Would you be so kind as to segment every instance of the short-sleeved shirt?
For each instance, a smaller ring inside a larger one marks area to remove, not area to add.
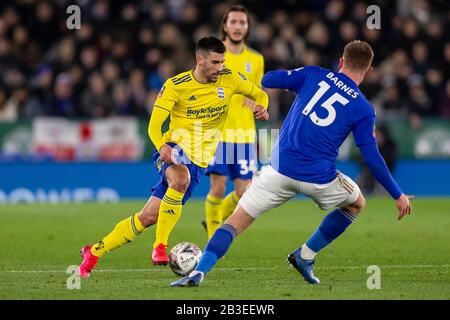
[[[224,127],[222,141],[230,143],[254,143],[256,139],[256,127],[253,112],[245,103],[245,96],[241,95],[233,95],[230,102],[230,108]],[[225,65],[231,69],[239,72],[242,74],[249,80],[260,87],[261,85],[261,80],[264,73],[264,57],[259,53],[244,45],[244,48],[242,52],[238,54],[233,54],[227,50],[225,56]],[[255,102],[260,103],[260,101]]]

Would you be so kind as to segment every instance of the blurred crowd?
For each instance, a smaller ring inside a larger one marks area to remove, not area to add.
[[[218,35],[222,15],[232,2],[221,1],[155,0],[130,1],[82,0],[76,1],[16,0],[0,2],[0,121],[13,121],[45,115],[73,118],[100,118],[115,115],[131,115],[148,118],[151,113],[153,101],[165,79],[193,67],[195,41],[206,35]],[[262,53],[265,58],[266,71],[276,68],[291,68],[307,65],[318,65],[336,69],[339,56],[345,44],[354,39],[366,40],[372,45],[375,52],[374,69],[361,89],[375,106],[379,119],[408,118],[412,124],[419,125],[423,117],[450,117],[450,9],[447,0],[350,1],[336,0],[280,0],[276,1],[239,1],[251,11],[251,28],[248,45]],[[271,91],[271,116],[276,120],[283,120],[288,110],[293,96],[279,91]],[[81,9],[81,30],[68,30],[66,21],[70,14],[66,13],[67,6],[76,3]],[[381,29],[368,30],[366,7],[376,3],[381,9]]]

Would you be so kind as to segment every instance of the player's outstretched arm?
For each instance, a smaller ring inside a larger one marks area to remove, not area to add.
[[[366,110],[367,116],[362,119],[355,124],[352,130],[356,145],[358,146],[365,161],[374,177],[390,194],[395,201],[399,212],[398,221],[406,215],[411,213],[411,204],[409,200],[411,196],[404,195],[402,191],[392,176],[385,162],[378,149],[374,131],[375,125],[375,112],[372,106],[361,104],[362,111]]]
[[[360,146],[359,147],[362,155],[372,174],[375,178],[390,194],[396,201],[396,203],[399,213],[398,220],[402,219],[405,215],[409,215],[411,212],[411,205],[410,200],[414,196],[409,196],[404,194],[399,187],[390,173],[388,168],[384,160],[379,152],[378,148],[376,144],[369,144]]]
[[[273,70],[275,71],[270,71],[265,74],[262,79],[261,83],[264,87],[268,88],[272,88],[289,89],[293,87],[292,81],[289,77],[289,71],[285,70]]]
[[[305,75],[305,68],[298,68],[293,70],[276,70],[267,72],[263,77],[261,82],[263,87],[270,88],[276,88],[293,90],[298,91],[298,87],[299,89],[303,83]]]

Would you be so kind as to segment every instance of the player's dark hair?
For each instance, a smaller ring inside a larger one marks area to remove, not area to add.
[[[249,13],[247,9],[242,5],[233,5],[226,11],[222,18],[221,25],[221,29],[220,31],[221,35],[221,39],[223,42],[226,38],[227,33],[225,32],[224,27],[227,22],[228,18],[230,12],[241,12],[245,13],[247,19],[248,27],[247,33],[244,38],[245,40],[249,37],[250,31],[250,24]]]
[[[225,53],[226,49],[225,46],[222,41],[213,36],[207,36],[209,37],[204,37],[200,39],[197,43],[196,48],[196,52],[202,51],[205,52]]]
[[[374,55],[373,51],[371,47],[367,42],[355,40],[345,46],[343,55],[345,66],[351,70],[358,71],[365,71],[371,66]]]

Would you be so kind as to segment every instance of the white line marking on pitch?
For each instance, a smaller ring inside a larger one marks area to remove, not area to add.
[[[382,269],[388,269],[403,268],[407,269],[416,268],[449,268],[450,265],[387,265],[385,266],[378,266]],[[96,272],[118,272],[116,273],[125,272],[159,272],[167,270],[165,269],[160,269],[154,268],[156,269],[105,269],[93,270]],[[67,273],[63,270],[7,270],[5,271],[0,271],[0,273]],[[273,270],[279,268],[269,267],[244,267],[242,268],[236,267],[232,268],[216,268],[215,270],[219,271],[242,270]],[[324,269],[322,270],[331,269],[366,269],[367,266],[328,266],[323,267],[318,267],[315,269]]]

